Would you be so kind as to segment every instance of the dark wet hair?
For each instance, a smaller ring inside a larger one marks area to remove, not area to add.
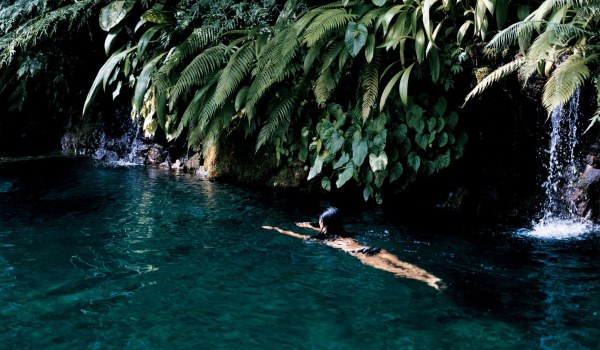
[[[321,230],[321,234],[325,233],[335,235],[342,235],[345,231],[342,224],[342,217],[339,209],[335,207],[329,207],[320,215],[319,220],[323,222],[323,227]]]

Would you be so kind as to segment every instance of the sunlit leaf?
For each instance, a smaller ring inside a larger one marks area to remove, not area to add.
[[[347,28],[345,36],[345,44],[347,49],[352,57],[356,57],[360,51],[366,43],[368,35],[368,31],[365,25],[361,23],[349,22]]]
[[[114,1],[110,4],[104,7],[100,10],[99,21],[100,26],[104,31],[108,31],[112,28],[119,24],[129,13],[133,8],[136,2],[135,0],[130,1]]]

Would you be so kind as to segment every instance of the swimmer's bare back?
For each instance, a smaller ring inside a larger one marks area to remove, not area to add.
[[[422,269],[416,266],[398,259],[398,257],[385,250],[371,247],[363,245],[348,237],[338,237],[334,236],[331,238],[319,239],[319,241],[331,247],[342,250],[357,258],[363,263],[372,267],[393,273],[398,277],[409,278],[424,282],[438,290],[446,289],[445,283],[441,279]],[[263,226],[264,229],[273,230],[286,235],[306,240],[315,238],[313,236],[300,234],[291,231],[271,226]],[[309,223],[297,223],[297,226],[307,228],[316,229]]]

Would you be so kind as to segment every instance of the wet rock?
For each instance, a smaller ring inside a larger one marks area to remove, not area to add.
[[[597,222],[600,221],[600,158],[598,152],[600,148],[597,144],[592,148],[592,152],[586,157],[586,166],[575,185],[570,194],[570,198],[575,208],[576,213],[583,218]]]
[[[166,152],[163,146],[156,144],[154,144],[148,148],[146,156],[146,162],[145,160],[146,165],[159,164],[163,165],[161,164],[163,163],[167,160],[168,152]]]

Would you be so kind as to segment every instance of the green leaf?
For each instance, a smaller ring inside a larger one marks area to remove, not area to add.
[[[393,76],[385,87],[380,98],[380,104],[379,106],[380,112],[383,111],[384,106],[387,99],[390,93],[394,87],[399,78],[402,76],[403,71],[400,71]]]
[[[425,53],[426,43],[425,45],[426,38],[423,29],[419,29],[416,36],[415,41],[415,50],[417,58],[417,62],[419,63],[423,63],[425,57]]]
[[[360,51],[366,43],[368,34],[368,30],[364,24],[353,22],[349,22],[348,25],[345,36],[345,45],[349,52],[352,57],[356,57]]]
[[[381,188],[385,180],[388,176],[388,171],[386,170],[382,170],[384,171],[379,171],[376,173],[375,174],[375,178],[374,183],[376,187],[377,188]]]
[[[421,164],[421,160],[419,156],[414,152],[412,152],[408,154],[407,161],[408,165],[413,169],[415,173],[419,170]]]
[[[246,85],[239,89],[239,90],[236,96],[235,103],[234,107],[236,111],[238,111],[244,106],[249,88],[249,87],[250,86]]]
[[[431,19],[430,10],[432,6],[438,0],[424,0],[422,6],[422,17],[423,23],[427,36],[430,41],[433,41],[432,34],[432,28],[433,22]]]
[[[342,172],[338,175],[338,179],[336,182],[336,186],[337,188],[341,188],[344,184],[352,178],[354,171],[354,167],[352,163],[348,163],[348,165],[343,172]]]
[[[442,118],[437,118],[436,126],[435,131],[438,132],[442,131],[444,129],[445,125],[445,120]]]
[[[172,24],[176,23],[176,21],[174,17],[169,13],[164,11],[162,11],[155,9],[150,9],[142,15],[142,19],[152,23],[163,24]]]
[[[343,136],[340,131],[335,131],[337,132],[333,132],[331,136],[330,141],[327,145],[327,149],[331,154],[335,154],[343,147],[345,140]]]
[[[399,179],[403,172],[403,167],[401,163],[400,162],[396,162],[393,166],[390,171],[389,178],[389,182],[392,183],[398,179]]]
[[[309,172],[309,174],[307,180],[310,180],[317,176],[317,175],[321,173],[323,164],[323,159],[319,156],[318,155],[315,159],[314,163]]]
[[[447,151],[437,157],[435,161],[437,170],[440,170],[445,168],[449,166],[451,161],[450,154],[450,150],[447,150]]]
[[[433,107],[434,112],[435,112],[438,117],[442,117],[445,114],[447,106],[447,102],[445,98],[443,96],[439,98]]]
[[[132,51],[138,48],[135,46],[124,51],[119,52],[115,52],[105,63],[101,68],[98,73],[86,98],[83,109],[83,115],[86,112],[101,86],[105,86],[105,82],[109,79],[112,74],[115,67],[118,63]]]
[[[380,7],[384,5],[387,1],[388,0],[372,0],[373,4]]]
[[[504,28],[507,19],[508,13],[509,4],[509,0],[495,0],[495,14],[497,27],[499,30]]]
[[[426,133],[420,133],[415,135],[415,141],[420,148],[424,150],[426,150],[428,145],[429,145],[430,134]]]
[[[406,106],[408,103],[408,85],[409,81],[410,73],[415,63],[412,63],[409,67],[405,69],[402,75],[399,86],[399,91],[401,100]]]
[[[440,148],[445,146],[448,142],[448,134],[445,132],[443,132],[438,138],[438,145]]]
[[[407,138],[400,146],[399,150],[400,154],[400,157],[402,157],[406,156],[409,152],[412,146],[411,141]]]
[[[456,126],[458,122],[458,116],[456,112],[452,111],[453,112],[450,112],[446,118],[445,122],[446,122],[450,129],[454,129]]]
[[[437,122],[436,118],[432,117],[430,117],[427,122],[427,128],[429,132],[431,132],[435,131],[434,129],[437,123]]]
[[[474,22],[469,20],[469,21],[464,22],[460,27],[457,33],[457,44],[460,45],[469,28]]]
[[[107,35],[105,40],[104,47],[106,55],[109,55],[110,51],[115,40],[122,29],[122,26],[116,26],[111,29]]]
[[[99,21],[100,26],[104,31],[108,31],[120,23],[129,13],[133,8],[136,2],[135,0],[131,1],[114,1],[110,4],[104,7],[100,10]]]
[[[363,139],[356,142],[356,140],[353,144],[352,148],[353,154],[352,159],[354,163],[357,166],[361,166],[365,159],[368,153],[368,145],[367,140]]]
[[[378,157],[374,155],[376,154],[369,154],[369,163],[372,171],[375,172],[383,170],[387,167],[388,161],[388,160],[387,156],[385,152],[381,152]]]
[[[439,57],[438,50],[436,47],[432,47],[429,51],[428,58],[430,68],[431,76],[433,82],[437,82],[439,78],[440,73],[441,65]]]
[[[342,155],[338,161],[334,164],[333,168],[336,169],[340,168],[347,164],[350,159],[349,155],[345,152],[343,152]]]
[[[331,191],[331,183],[330,179],[326,176],[324,176],[321,182],[321,184],[322,188],[328,191]]]
[[[394,135],[396,143],[403,143],[407,136],[408,128],[406,124],[400,124],[396,129],[394,133]]]
[[[373,59],[375,50],[375,44],[376,42],[375,37],[375,33],[370,33],[367,38],[367,40],[365,46],[365,56],[367,63],[371,63]]]
[[[160,29],[164,28],[164,25],[158,25],[150,28],[142,35],[138,43],[137,55],[139,58],[143,54],[152,38]]]
[[[369,184],[368,187],[367,185],[363,191],[363,197],[365,201],[369,201],[368,200],[372,195],[372,188]]]
[[[530,12],[531,13],[529,4],[522,4],[524,5],[519,5],[517,9],[517,16],[520,22],[521,21],[522,21],[529,16]]]
[[[144,97],[150,80],[153,72],[159,60],[168,53],[164,52],[156,57],[145,66],[139,76],[138,76],[134,92],[133,103],[135,110],[139,113],[141,109]]]

